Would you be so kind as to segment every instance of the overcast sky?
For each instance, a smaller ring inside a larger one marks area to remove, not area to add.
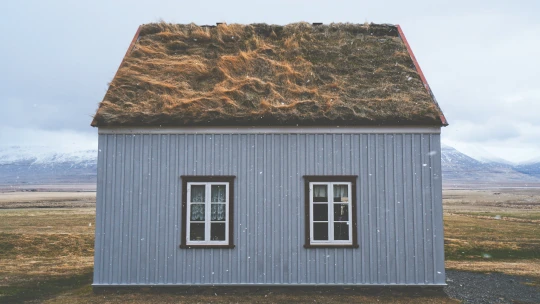
[[[6,1],[0,2],[0,145],[56,145],[60,147],[97,148],[97,129],[90,127],[91,119],[125,53],[138,25],[162,20],[175,23],[213,24],[217,22],[286,24],[299,21],[316,22],[389,23],[401,25],[432,89],[450,124],[443,132],[443,142],[474,155],[486,153],[512,161],[523,161],[540,157],[540,1],[337,1],[156,1]]]

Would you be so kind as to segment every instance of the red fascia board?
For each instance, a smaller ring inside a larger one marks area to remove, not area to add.
[[[418,62],[415,57],[413,52],[400,26],[401,25],[397,25],[397,29],[400,37],[405,45],[410,56],[423,83],[428,92],[432,97],[436,105],[440,112],[440,118],[443,125],[447,127],[448,123],[437,101],[436,100],[434,95],[422,71]]]

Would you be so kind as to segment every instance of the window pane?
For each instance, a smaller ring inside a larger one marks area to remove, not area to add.
[[[205,219],[205,205],[203,204],[192,204],[191,207],[191,221],[204,221]]]
[[[190,226],[190,240],[193,241],[204,241],[205,239],[205,224],[203,223],[191,223]]]
[[[348,202],[349,200],[348,189],[348,185],[335,185],[333,186],[334,194],[334,202]]]
[[[348,204],[334,204],[334,221],[348,221],[349,219],[349,217]]]
[[[226,186],[224,185],[212,185],[211,188],[211,202],[226,202]]]
[[[313,188],[313,201],[316,202],[328,202],[328,192],[327,185],[314,185]]]
[[[349,227],[348,223],[334,223],[334,240],[349,240]]]
[[[224,241],[225,239],[225,223],[211,223],[211,240],[218,241]]]
[[[313,204],[313,221],[327,221],[328,219],[328,204]]]
[[[328,240],[328,223],[314,223],[313,226],[314,231],[313,232],[313,236],[314,240]]]
[[[225,221],[226,217],[226,205],[224,204],[211,204],[211,220],[214,221]]]
[[[205,186],[203,185],[192,185],[191,188],[191,202],[205,202]]]

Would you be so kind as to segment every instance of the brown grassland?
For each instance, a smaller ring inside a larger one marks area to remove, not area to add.
[[[500,272],[516,275],[527,275],[535,278],[538,285],[540,285],[540,189],[508,189],[498,190],[446,190],[444,194],[445,225],[445,245],[446,265],[447,269],[454,269],[487,272]]]
[[[92,276],[95,209],[90,207],[58,208],[54,203],[58,197],[29,200],[23,196],[18,198],[26,202],[26,208],[2,209],[0,204],[0,303],[15,303],[20,302],[43,303],[117,303],[176,302],[333,302],[452,303],[458,302],[431,291],[424,291],[340,289],[295,290],[278,289],[238,290],[234,292],[221,288],[211,288],[168,291],[142,290],[129,290],[93,294],[91,286]],[[528,276],[540,281],[540,190],[479,190],[445,190],[445,244],[447,268],[485,272],[499,272]],[[88,203],[88,198],[76,193],[69,200],[75,205],[83,202]],[[48,199],[55,208],[44,208]],[[7,205],[4,194],[0,194],[0,201]]]

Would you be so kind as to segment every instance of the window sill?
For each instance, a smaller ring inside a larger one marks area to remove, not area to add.
[[[183,244],[179,246],[182,249],[234,249],[235,247],[235,245],[185,245]]]
[[[359,248],[359,245],[357,244],[316,244],[318,245],[312,244],[305,244],[304,247],[305,248],[309,249],[314,248],[352,248],[354,249]]]

